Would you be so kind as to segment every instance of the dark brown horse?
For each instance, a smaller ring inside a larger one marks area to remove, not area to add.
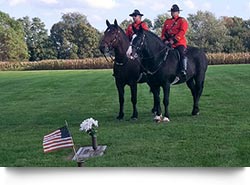
[[[146,31],[141,28],[133,39],[130,47],[127,52],[128,57],[140,60],[144,70],[148,73],[148,83],[154,96],[154,106],[156,109],[156,115],[155,120],[159,121],[161,116],[160,99],[159,95],[160,93],[160,87],[162,87],[164,95],[163,99],[163,103],[165,107],[165,111],[163,121],[169,121],[169,114],[168,110],[169,100],[170,86],[173,81],[179,76],[179,61],[178,54],[173,50],[169,48],[162,42],[160,38],[150,31]],[[187,70],[187,79],[180,79],[178,83],[186,82],[192,93],[193,99],[193,106],[192,115],[196,115],[199,114],[199,101],[203,90],[205,75],[207,68],[208,62],[205,53],[201,50],[197,48],[193,47],[188,47],[187,50],[188,63]]]
[[[125,33],[118,25],[115,19],[114,24],[110,24],[110,22],[106,19],[107,28],[104,33],[104,35],[100,43],[99,50],[104,54],[114,50],[115,56],[114,64],[113,69],[113,74],[115,78],[115,81],[119,96],[119,100],[120,106],[119,114],[116,119],[123,119],[124,115],[124,89],[125,85],[130,86],[131,94],[131,101],[133,105],[133,113],[131,117],[133,119],[138,119],[138,113],[136,105],[137,103],[137,83],[141,83],[146,82],[145,78],[142,75],[140,68],[140,64],[138,60],[131,60],[125,55],[130,43]]]

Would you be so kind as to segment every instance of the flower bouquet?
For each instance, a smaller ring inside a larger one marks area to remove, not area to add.
[[[98,121],[93,119],[94,118],[89,118],[85,120],[80,124],[80,129],[78,130],[83,131],[84,131],[89,134],[92,138],[92,146],[95,151],[97,148],[97,139],[96,132],[97,134]]]

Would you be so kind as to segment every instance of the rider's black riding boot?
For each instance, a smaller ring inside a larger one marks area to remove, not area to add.
[[[185,55],[181,61],[181,76],[185,79],[186,79],[187,71],[187,58]]]

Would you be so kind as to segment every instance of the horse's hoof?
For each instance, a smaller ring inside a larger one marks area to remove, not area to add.
[[[115,118],[119,120],[123,120],[124,117],[124,113],[119,113],[117,117]]]
[[[165,122],[170,122],[170,119],[168,117],[164,117],[162,121]]]
[[[160,116],[158,116],[156,115],[153,120],[158,123],[161,122],[162,118],[161,114]]]
[[[193,108],[192,113],[193,116],[199,115],[199,108]]]
[[[124,120],[123,119],[123,117],[118,116],[116,119],[120,121]]]
[[[197,116],[201,113],[199,111],[195,112],[197,111],[193,111],[192,114],[193,116]]]
[[[132,122],[133,121],[137,121],[137,117],[131,117]]]

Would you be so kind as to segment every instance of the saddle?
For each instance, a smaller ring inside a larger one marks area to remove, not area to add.
[[[170,51],[174,54],[178,61],[179,63],[180,61],[180,54],[178,50],[173,48],[171,45],[167,45],[166,48],[166,52],[165,56],[164,61],[166,60],[168,55]]]

